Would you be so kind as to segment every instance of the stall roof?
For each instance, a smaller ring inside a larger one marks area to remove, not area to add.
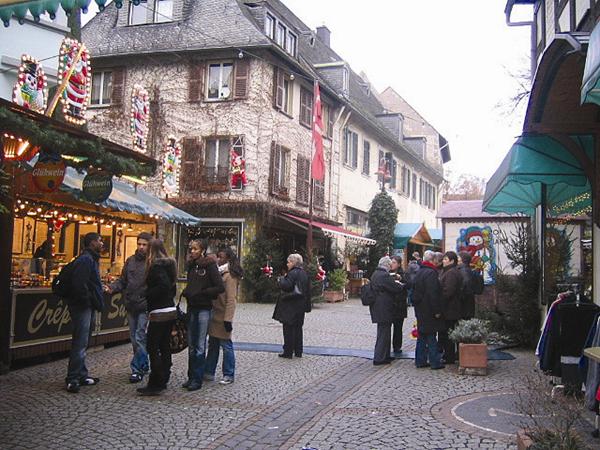
[[[393,243],[395,249],[401,249],[406,247],[409,242],[419,245],[435,247],[430,233],[427,229],[424,223],[399,223],[395,225]],[[441,231],[439,234],[441,240]]]
[[[144,215],[156,215],[161,218],[171,222],[179,223],[190,226],[197,225],[201,220],[140,189],[136,189],[128,184],[115,179],[113,179],[113,189],[109,198],[99,205],[111,209]],[[69,193],[81,201],[86,201],[82,192],[82,183],[84,175],[78,173],[75,169],[68,167],[66,173],[61,189],[62,190]]]
[[[336,226],[316,221],[312,221],[313,227],[319,228],[325,235],[330,237],[337,236],[342,236],[353,241],[369,245],[374,245],[377,241],[362,236],[349,230]],[[280,213],[284,218],[288,218],[298,223],[307,225],[310,221],[304,218],[298,217],[294,215],[285,213]]]

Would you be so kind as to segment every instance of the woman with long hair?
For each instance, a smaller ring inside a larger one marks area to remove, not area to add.
[[[182,294],[186,298],[188,307],[188,380],[181,386],[189,391],[195,391],[201,388],[204,375],[206,359],[206,339],[214,301],[225,289],[215,259],[205,255],[208,245],[206,240],[192,240],[189,245],[189,255],[187,271],[187,284]]]
[[[223,376],[219,383],[225,385],[233,383],[235,375],[235,356],[231,336],[233,328],[233,321],[237,299],[239,285],[244,273],[236,254],[230,247],[217,252],[219,271],[222,277],[225,290],[213,302],[213,314],[209,326],[209,334],[208,349],[204,379],[214,380],[219,354],[219,348],[223,349],[223,361],[222,366]]]
[[[170,345],[170,336],[173,323],[176,317],[176,310],[173,299],[176,293],[176,261],[169,257],[162,241],[154,238],[149,245],[146,264],[146,294],[148,317],[147,344],[147,350],[149,357],[151,370],[147,386],[136,389],[142,395],[159,395],[167,386],[170,376],[172,363]]]
[[[454,364],[457,357],[456,344],[449,339],[448,335],[454,328],[462,315],[462,307],[461,303],[462,297],[462,289],[463,285],[462,276],[457,266],[458,262],[458,257],[456,253],[452,251],[448,251],[443,256],[443,268],[439,278],[442,290],[443,316],[445,323],[445,329],[438,334],[438,340],[444,354],[443,358],[445,363],[450,364]]]

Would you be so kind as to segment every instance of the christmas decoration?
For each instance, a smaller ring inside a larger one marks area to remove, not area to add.
[[[142,153],[145,153],[147,149],[147,140],[149,125],[149,95],[147,91],[143,86],[136,84],[133,89],[131,100],[131,123],[130,127],[133,137],[133,149]]]
[[[30,142],[19,137],[16,137],[5,132],[1,137],[0,142],[2,145],[3,158],[10,160],[30,160],[38,151],[40,147],[33,147]]]
[[[317,271],[315,279],[318,281],[324,281],[326,275],[326,271],[319,265],[317,266]]]
[[[85,45],[71,38],[65,38],[62,43],[60,51],[59,62],[59,85],[62,90],[60,99],[63,106],[63,112],[67,121],[80,125],[85,123],[84,114],[90,101],[91,81],[90,55]],[[51,111],[54,105],[51,105]]]
[[[245,160],[242,156],[232,149],[230,150],[231,166],[231,184],[232,188],[236,189],[242,189],[247,183],[247,179],[245,171]]]
[[[375,196],[372,201],[368,216],[368,220],[370,231],[369,238],[376,240],[376,244],[369,247],[369,261],[368,268],[370,274],[374,271],[380,258],[389,253],[390,249],[393,248],[394,229],[397,222],[398,210],[393,199],[384,190]]]
[[[47,78],[40,63],[33,57],[24,54],[21,58],[21,64],[19,68],[18,79],[13,91],[13,102],[25,108],[41,113],[45,112],[46,104],[46,96]]]
[[[53,155],[44,153],[40,153],[40,156],[38,160],[35,164],[32,173],[32,180],[34,185],[40,192],[47,193],[54,192],[60,188],[66,173],[66,166],[63,160],[57,155]]]
[[[269,261],[267,261],[267,264],[263,267],[261,269],[262,273],[268,278],[271,278],[273,274],[273,269],[270,265]]]
[[[169,136],[165,151],[163,162],[162,173],[163,183],[162,183],[164,194],[172,196],[177,196],[179,192],[179,178],[181,155],[181,142],[172,136]]]

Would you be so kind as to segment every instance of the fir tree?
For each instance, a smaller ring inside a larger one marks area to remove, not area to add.
[[[245,274],[242,283],[246,300],[262,303],[275,303],[280,295],[280,289],[277,282],[277,277],[280,271],[285,264],[284,257],[280,249],[280,244],[278,240],[272,239],[268,239],[263,236],[257,236],[257,238],[249,244],[249,252],[244,258],[244,266]],[[263,274],[261,270],[267,263],[268,260],[274,271],[273,276],[269,278]]]
[[[370,275],[375,269],[380,258],[387,254],[391,254],[393,247],[394,230],[397,222],[398,211],[392,198],[384,190],[376,195],[372,201],[368,217],[370,232],[370,238],[374,239],[378,242],[369,248],[369,260],[368,269]]]

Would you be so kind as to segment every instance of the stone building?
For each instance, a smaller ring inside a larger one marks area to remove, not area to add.
[[[314,185],[314,218],[321,224],[315,228],[315,249],[327,250],[332,237],[343,235],[354,240],[365,242],[361,237],[335,225],[354,226],[352,210],[364,215],[379,185],[375,174],[382,154],[389,159],[389,168],[395,172],[399,161],[409,160],[438,187],[442,179],[440,167],[433,168],[390,131],[378,116],[386,112],[374,93],[367,96],[365,84],[329,46],[329,32],[325,26],[314,32],[278,0],[241,1],[235,0],[180,0],[164,1],[156,0],[126,5],[119,10],[112,4],[83,27],[83,39],[92,52],[94,76],[89,129],[124,145],[131,145],[131,93],[136,85],[144,86],[150,97],[150,130],[147,140],[147,153],[161,160],[170,135],[181,141],[181,167],[178,193],[168,195],[169,201],[203,218],[200,234],[213,239],[214,245],[234,245],[243,255],[247,247],[243,243],[255,238],[258,229],[268,238],[278,240],[284,252],[304,249],[310,188],[309,171],[312,147],[311,132],[314,79],[320,82],[324,124],[325,181]],[[363,141],[372,141],[367,176],[361,176],[358,168],[358,133],[363,151]],[[233,178],[232,155],[243,158],[247,185]],[[145,188],[165,197],[160,178],[148,181]],[[354,230],[363,235],[367,227]]]

